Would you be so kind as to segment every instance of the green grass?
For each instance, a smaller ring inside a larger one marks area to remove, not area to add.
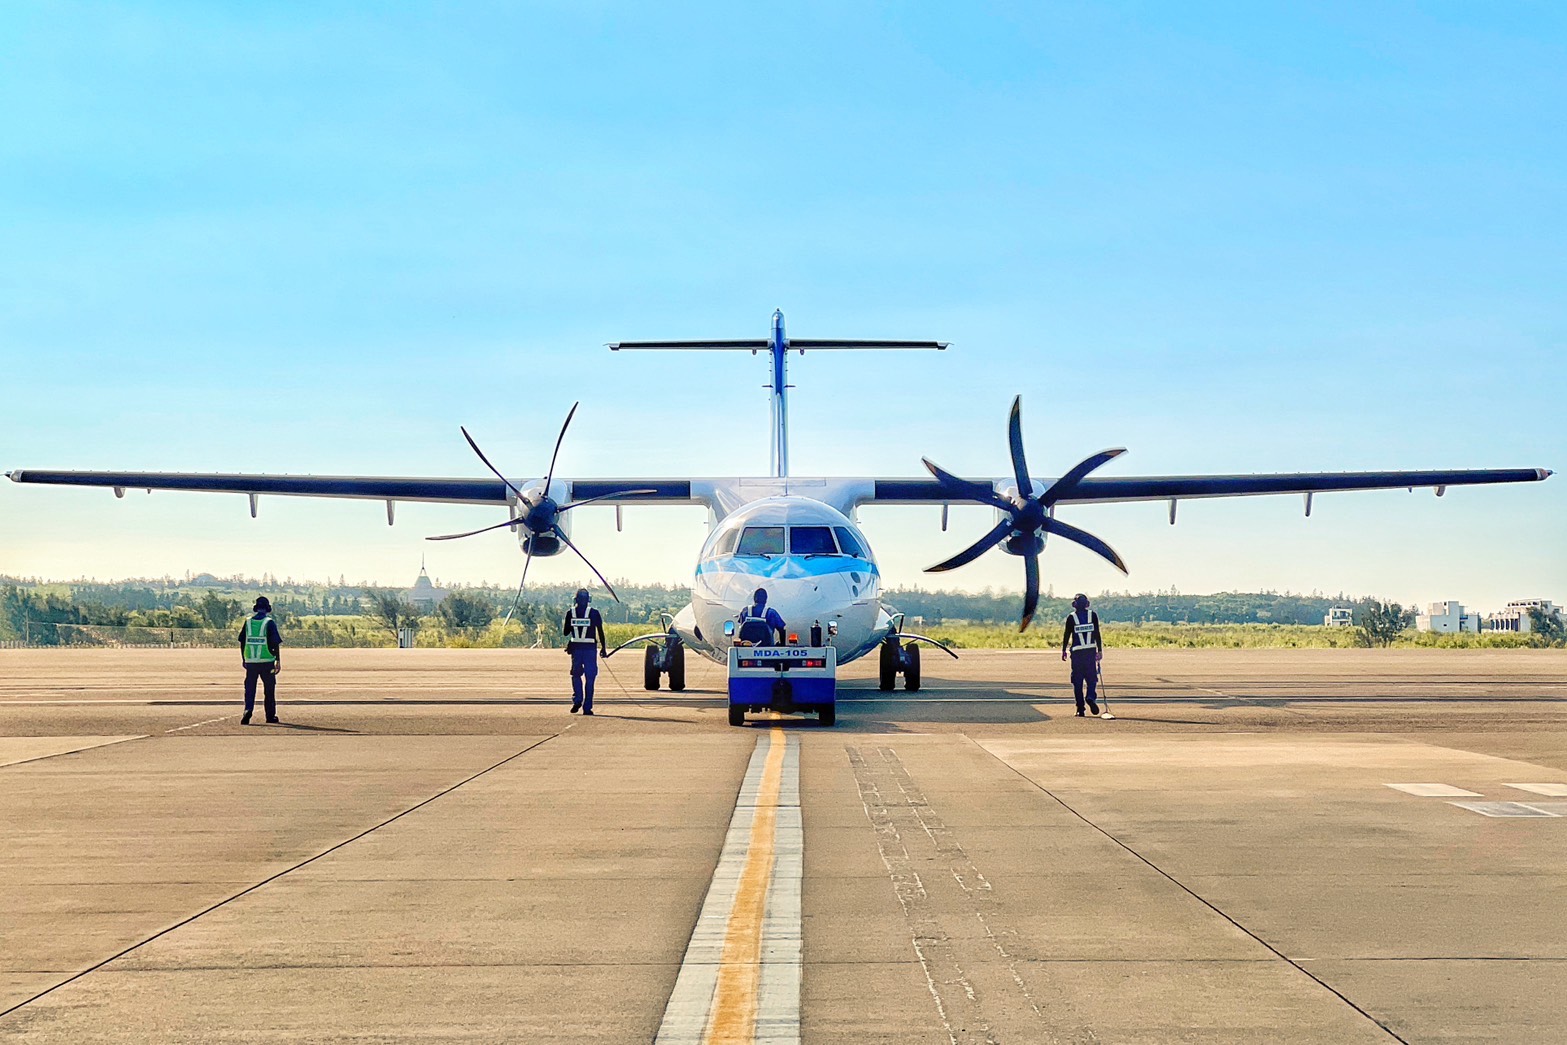
[[[1227,624],[1105,623],[1102,627],[1106,647],[1122,648],[1356,648],[1360,646],[1357,629],[1291,624]],[[1059,625],[1036,625],[1020,635],[1013,625],[928,625],[923,632],[956,648],[981,649],[1059,649],[1061,639]],[[1451,648],[1512,648],[1532,646],[1531,637],[1509,634],[1443,635],[1406,631],[1394,643],[1394,647]]]

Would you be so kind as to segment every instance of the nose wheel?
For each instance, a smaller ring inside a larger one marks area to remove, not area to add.
[[[915,641],[900,645],[896,636],[891,636],[882,642],[879,653],[879,690],[886,692],[895,691],[898,674],[903,674],[905,691],[919,691],[921,684],[920,649]]]

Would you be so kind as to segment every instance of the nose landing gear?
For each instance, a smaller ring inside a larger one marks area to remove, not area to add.
[[[901,673],[904,678],[905,691],[919,691],[921,683],[920,649],[915,641],[900,645],[897,634],[890,636],[881,643],[879,654],[879,689],[884,692],[893,691],[896,687],[896,678]]]

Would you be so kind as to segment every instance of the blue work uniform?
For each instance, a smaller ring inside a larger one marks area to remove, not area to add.
[[[752,604],[740,613],[739,622],[738,639],[759,646],[770,646],[775,644],[773,636],[782,636],[787,626],[779,613],[771,606]]]
[[[1096,715],[1100,714],[1097,702],[1098,661],[1103,645],[1099,619],[1095,611],[1073,611],[1066,619],[1062,647],[1070,656],[1072,685],[1078,715],[1084,714],[1086,685],[1086,706]]]
[[[563,633],[567,638],[567,649],[571,657],[571,674],[573,694],[573,710],[580,709],[588,714],[592,712],[595,680],[598,672],[598,651],[604,640],[603,622],[597,608],[586,608],[584,613],[575,606],[564,615]]]

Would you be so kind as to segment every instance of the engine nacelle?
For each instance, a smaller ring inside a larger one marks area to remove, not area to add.
[[[536,481],[522,487],[520,500],[513,505],[513,517],[524,521],[516,530],[520,546],[525,554],[536,556],[551,556],[559,554],[565,547],[565,543],[552,527],[570,534],[570,515],[559,511],[560,502],[567,496],[566,484],[561,481],[553,482],[547,492],[542,482]]]
[[[552,556],[560,553],[565,546],[556,534],[532,534],[524,528],[519,543],[524,553],[534,556]]]

